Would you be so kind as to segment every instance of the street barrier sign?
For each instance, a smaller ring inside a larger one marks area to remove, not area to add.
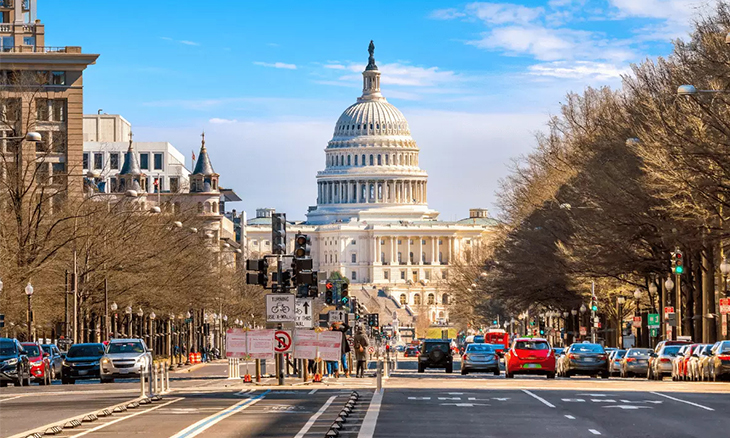
[[[343,333],[339,331],[327,331],[319,333],[319,341],[318,345],[320,357],[324,360],[329,361],[337,361],[341,360],[342,352]]]
[[[254,359],[274,359],[274,340],[275,330],[269,329],[263,329],[261,330],[252,330],[247,332],[247,346],[250,357]]]
[[[247,338],[246,333],[243,329],[237,328],[231,328],[226,330],[226,337],[225,341],[226,347],[226,358],[241,358],[247,356]]]
[[[676,313],[668,313],[666,316],[666,320],[667,324],[671,327],[676,327],[677,325],[677,320]]]
[[[642,317],[640,316],[637,316],[633,317],[633,327],[637,328],[641,328],[642,326]]]
[[[721,332],[723,337],[726,337],[728,333],[728,327],[727,314],[722,314],[721,317],[721,324],[722,332]]]
[[[651,329],[658,329],[660,326],[660,321],[659,314],[649,314],[648,317],[648,327]]]
[[[318,333],[313,330],[296,330],[294,334],[294,359],[305,359],[314,360],[317,356],[317,349]]]
[[[292,349],[292,336],[291,331],[285,330],[276,330],[275,335],[275,342],[274,349],[276,353],[289,353]]]
[[[730,298],[722,298],[720,299],[719,300],[719,308],[720,314],[729,314],[730,312]]]
[[[313,323],[312,311],[313,309],[312,304],[313,300],[312,298],[296,298],[296,307],[295,324],[296,328],[313,328]]]
[[[296,304],[295,299],[295,295],[286,293],[284,294],[266,294],[266,302],[267,322],[272,322],[276,323],[281,322],[295,322],[295,310]]]

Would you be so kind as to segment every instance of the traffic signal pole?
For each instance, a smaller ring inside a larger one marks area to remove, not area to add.
[[[676,307],[675,311],[676,315],[676,334],[677,338],[682,335],[682,312],[681,281],[681,274],[677,273],[675,274],[676,280],[676,287],[675,285],[676,293]]]
[[[285,286],[283,281],[283,259],[282,254],[277,254],[277,288],[279,293],[286,293]],[[283,353],[277,353],[278,360],[277,361],[278,367],[277,371],[278,381],[278,386],[283,386],[285,382],[284,381],[284,357]],[[282,327],[282,323],[278,323],[277,328],[281,330],[283,326]]]
[[[591,343],[597,343],[596,322],[595,323],[596,316],[596,310],[594,305],[596,301],[595,290],[595,284],[592,280],[591,287],[592,298],[591,307]]]

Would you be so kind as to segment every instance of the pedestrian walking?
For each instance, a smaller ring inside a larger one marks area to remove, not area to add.
[[[347,340],[346,334],[349,329],[349,327],[346,323],[342,322],[337,322],[332,325],[331,330],[336,331],[340,331],[342,334],[341,351],[341,355],[342,367],[345,373],[346,378],[350,376],[348,366],[347,355],[351,350],[351,349]],[[339,366],[336,372],[336,377],[339,377]]]
[[[354,338],[354,345],[356,360],[357,361],[356,376],[360,378],[364,377],[364,371],[366,367],[368,341],[366,337],[362,328],[359,328]]]

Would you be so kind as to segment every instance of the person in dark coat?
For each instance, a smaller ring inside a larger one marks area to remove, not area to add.
[[[367,338],[364,334],[363,330],[361,328],[357,330],[357,333],[354,338],[354,345],[355,353],[357,364],[356,376],[361,378],[364,377],[364,371],[366,367],[368,342]]]
[[[336,331],[340,331],[342,333],[341,354],[342,363],[342,367],[345,372],[345,376],[349,377],[350,375],[348,367],[347,355],[351,350],[348,342],[346,334],[349,329],[349,327],[346,323],[342,322],[332,324],[332,330]],[[339,377],[339,370],[336,370],[336,376]]]

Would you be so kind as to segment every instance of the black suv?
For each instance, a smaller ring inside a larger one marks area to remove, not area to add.
[[[420,346],[418,360],[418,372],[423,373],[426,368],[444,368],[446,373],[452,373],[453,369],[453,355],[450,347],[451,343],[450,340],[433,339],[423,341]]]
[[[15,386],[29,386],[31,378],[30,369],[30,363],[25,351],[21,345],[16,339],[0,338],[0,387],[6,387],[8,382],[12,382]]]

